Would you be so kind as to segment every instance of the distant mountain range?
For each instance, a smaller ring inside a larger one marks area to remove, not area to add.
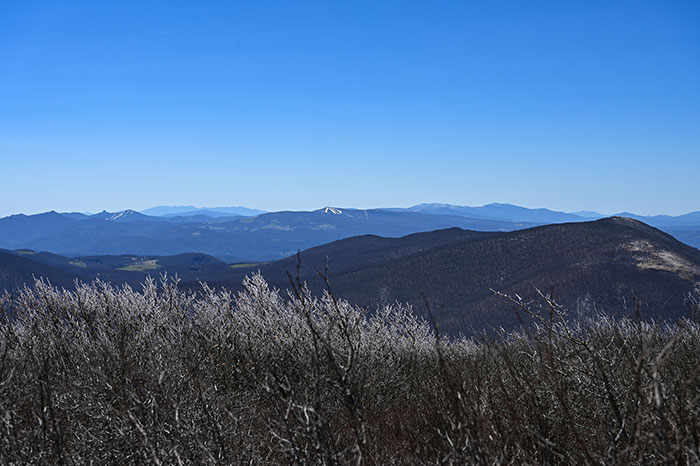
[[[25,249],[50,252],[67,256],[102,255],[108,254],[171,255],[192,252],[210,254],[228,262],[267,261],[286,257],[300,250],[348,237],[364,234],[375,234],[385,236],[401,236],[416,232],[447,228],[455,226],[475,230],[507,231],[532,226],[532,223],[470,218],[461,216],[435,215],[409,211],[336,209],[326,208],[310,212],[277,212],[248,217],[213,217],[203,214],[192,216],[150,216],[130,210],[115,213],[103,212],[96,215],[48,213],[28,216],[16,215],[0,219],[0,247],[7,249]]]
[[[0,219],[0,248],[45,251],[66,256],[107,255],[130,254],[148,256],[160,256],[190,253],[208,254],[227,262],[273,261],[291,255],[298,251],[352,236],[368,234],[392,237],[453,227],[479,231],[511,231],[547,224],[590,220],[594,212],[570,213],[541,209],[530,209],[509,204],[490,204],[480,207],[458,206],[446,204],[422,204],[408,208],[392,208],[363,210],[328,207],[309,212],[263,212],[243,207],[198,208],[191,206],[159,206],[140,212],[129,210],[93,214],[49,212],[35,215],[15,215]],[[700,248],[700,211],[676,217],[662,216],[647,217],[625,214],[662,229],[690,245]]]
[[[157,206],[141,211],[141,213],[151,216],[182,216],[205,215],[213,217],[234,216],[253,216],[265,213],[265,211],[240,206],[230,207],[206,207],[200,208],[192,206]]]
[[[505,203],[493,203],[477,207],[442,204],[421,204],[404,209],[391,209],[397,211],[411,211],[432,214],[457,215],[466,217],[496,220],[518,221],[541,224],[576,222],[607,217],[624,217],[633,218],[657,227],[700,227],[700,211],[677,216],[662,215],[650,216],[643,216],[628,212],[621,212],[607,216],[594,211],[583,211],[570,213],[550,210],[544,208],[532,209]]]
[[[593,221],[549,225],[508,232],[472,231],[452,228],[392,238],[363,235],[332,242],[303,251],[300,255],[300,277],[318,294],[326,287],[318,273],[327,270],[334,295],[371,308],[395,301],[411,303],[417,312],[424,313],[423,293],[446,331],[453,333],[496,327],[512,328],[519,323],[511,303],[493,294],[492,289],[513,295],[517,293],[527,300],[534,298],[536,288],[552,295],[573,313],[588,315],[598,309],[617,315],[635,315],[636,299],[645,318],[677,318],[685,313],[684,298],[700,284],[700,251],[686,245],[657,229],[633,219],[614,217]],[[49,278],[53,284],[70,287],[74,277],[87,282],[97,277],[115,284],[126,283],[136,286],[149,274],[178,274],[183,287],[199,288],[199,281],[234,290],[240,289],[243,277],[259,270],[273,287],[289,288],[289,274],[296,275],[297,256],[265,263],[229,264],[206,254],[184,254],[165,257],[136,255],[68,257],[25,250],[14,251],[0,250],[0,288],[13,289],[40,276]],[[347,213],[315,212],[343,218]]]
[[[518,222],[525,222],[535,224],[544,224],[583,221],[589,218],[579,215],[562,212],[554,211],[542,208],[538,209],[531,209],[504,203],[493,203],[478,207],[461,206],[446,204],[421,204],[405,209],[394,209],[398,211],[408,211],[439,215],[454,215],[480,219],[485,219]],[[594,218],[599,218],[603,215],[597,214]]]

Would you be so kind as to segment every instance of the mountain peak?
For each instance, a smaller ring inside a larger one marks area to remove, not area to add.
[[[523,207],[508,203],[503,203],[495,202],[493,203],[485,204],[481,207],[514,207],[523,208]]]
[[[637,219],[631,217],[621,216],[616,215],[597,220],[594,222],[603,223],[610,223],[632,227],[637,229],[652,230],[656,230],[655,228]]]

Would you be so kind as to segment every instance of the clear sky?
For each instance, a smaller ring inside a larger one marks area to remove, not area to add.
[[[439,202],[471,205],[498,202],[566,210],[679,214],[700,209],[700,3],[696,1],[404,1],[182,1],[55,1],[5,0],[0,2],[0,216],[20,212],[143,209],[157,204],[242,205],[269,210],[307,210],[329,205],[365,208]]]

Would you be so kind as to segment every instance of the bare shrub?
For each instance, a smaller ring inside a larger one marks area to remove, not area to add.
[[[146,281],[140,291],[99,282],[79,285],[75,291],[59,290],[42,281],[2,300],[0,323],[0,464],[382,464],[699,464],[700,330],[693,319],[667,325],[597,316],[587,321],[569,322],[564,311],[546,294],[535,304],[508,297],[535,325],[516,333],[484,336],[478,340],[444,338],[402,305],[385,306],[370,313],[326,294],[316,298],[302,287],[284,298],[257,275],[246,279],[245,290],[237,295],[203,286],[197,293],[179,290],[176,280]]]

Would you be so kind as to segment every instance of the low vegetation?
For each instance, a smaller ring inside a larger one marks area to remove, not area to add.
[[[241,269],[252,268],[258,266],[267,264],[267,262],[256,262],[252,263],[239,263],[231,264],[229,267],[233,269]]]
[[[244,291],[236,295],[206,287],[195,293],[178,289],[176,281],[147,281],[139,291],[100,282],[78,286],[75,291],[58,290],[43,281],[3,300],[0,327],[0,464],[295,464],[299,465],[484,464],[700,464],[700,326],[691,318],[667,325],[596,316],[585,322],[568,323],[564,311],[545,294],[537,304],[512,299],[515,309],[537,323],[519,333],[483,336],[479,339],[449,339],[399,304],[368,313],[326,294],[314,298],[298,284],[294,294],[283,298],[259,276],[247,278]],[[688,301],[697,311],[698,299]]]
[[[132,264],[117,268],[116,270],[127,271],[140,272],[156,270],[162,267],[157,262],[154,258],[153,260],[145,260]]]

